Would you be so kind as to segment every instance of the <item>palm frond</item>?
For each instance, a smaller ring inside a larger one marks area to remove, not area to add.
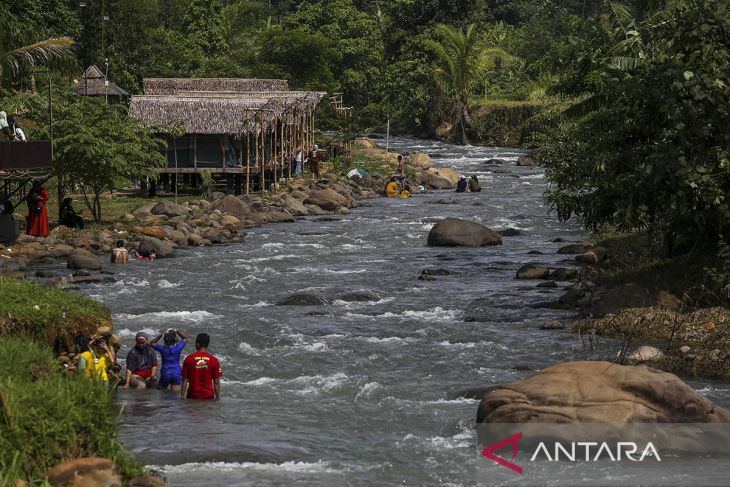
[[[64,60],[72,55],[71,47],[75,44],[73,39],[67,37],[47,39],[30,45],[21,47],[4,53],[0,53],[0,79],[3,75],[5,70],[9,71],[11,75],[15,75],[25,66],[33,66],[46,64],[52,61],[59,61]]]

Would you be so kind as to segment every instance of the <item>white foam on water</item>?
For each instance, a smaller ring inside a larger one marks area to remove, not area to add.
[[[360,336],[355,338],[369,343],[386,344],[393,344],[414,343],[420,341],[414,338],[408,337],[399,337],[395,336],[389,337],[364,337]]]
[[[294,461],[279,463],[234,462],[232,463],[222,462],[188,463],[177,465],[150,466],[150,468],[161,471],[164,474],[181,474],[192,473],[199,474],[205,472],[213,475],[219,472],[254,471],[283,472],[322,474],[323,473],[342,473],[348,470],[343,469],[339,470],[332,467],[332,462],[320,461],[314,463],[308,462],[294,462]]]
[[[535,174],[531,175],[521,176],[522,179],[543,179],[545,178],[545,174],[543,173],[539,174]]]
[[[373,306],[386,304],[395,301],[396,298],[390,297],[388,298],[384,298],[373,301],[349,301],[337,300],[333,301],[333,305],[339,306],[347,308],[354,308],[364,306]]]
[[[315,273],[319,274],[323,273],[330,274],[340,274],[344,275],[349,274],[354,274],[365,273],[369,271],[366,269],[355,269],[335,270],[319,267],[297,267],[290,269],[291,272],[298,273]]]
[[[194,311],[168,311],[152,312],[135,315],[123,313],[116,315],[117,318],[122,319],[135,320],[142,319],[146,321],[160,321],[173,319],[186,322],[198,323],[206,320],[210,320],[222,318],[222,316],[211,313],[207,311],[199,310]]]
[[[116,287],[150,287],[149,281],[145,279],[133,278],[123,279],[118,281],[113,285]]]
[[[162,289],[175,288],[179,287],[182,283],[172,283],[168,281],[163,279],[157,283],[157,286]]]
[[[116,330],[116,334],[122,339],[127,338],[132,338],[140,331],[145,333],[151,337],[156,335],[160,332],[150,328],[138,329],[132,330],[128,328]]]
[[[460,343],[454,343],[447,341],[443,341],[439,343],[438,344],[438,345],[452,348],[462,348],[460,349],[475,348],[477,345],[477,343],[471,342],[464,343],[458,342]]]
[[[355,395],[355,402],[363,398],[368,398],[372,396],[375,391],[379,390],[382,386],[377,382],[368,382],[361,387],[359,392]]]
[[[265,307],[272,306],[272,304],[264,301],[260,301],[254,304],[246,304],[238,305],[239,308],[260,308]]]
[[[280,254],[271,256],[263,257],[256,257],[245,259],[237,259],[233,262],[238,263],[255,263],[273,261],[279,261],[289,259],[297,259],[301,257],[301,256],[293,254]]]
[[[372,315],[348,312],[343,315],[344,318],[353,320],[368,319],[387,319],[391,318],[408,319],[417,319],[427,321],[436,321],[440,322],[447,321],[454,321],[458,319],[463,312],[459,310],[444,309],[440,307],[436,307],[428,310],[419,311],[411,310],[407,310],[401,313],[386,312],[382,314]]]
[[[255,356],[261,356],[260,350],[256,348],[245,342],[241,342],[238,347],[239,351],[240,351],[248,355]]]
[[[250,381],[244,383],[244,385],[253,386],[261,386],[268,385],[277,381],[278,379],[267,377],[261,377],[261,378]]]

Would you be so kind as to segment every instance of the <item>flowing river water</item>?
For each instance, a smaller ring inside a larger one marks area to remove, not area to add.
[[[573,313],[533,307],[536,303],[558,299],[564,288],[535,288],[536,282],[515,280],[516,270],[525,262],[568,267],[553,240],[578,241],[586,236],[576,223],[559,223],[554,215],[549,215],[541,196],[547,184],[541,169],[515,166],[519,150],[452,146],[438,142],[402,137],[391,141],[393,151],[429,153],[438,165],[452,166],[469,175],[478,174],[483,192],[459,194],[443,191],[401,199],[367,199],[349,215],[332,218],[307,217],[290,224],[269,225],[251,230],[244,243],[228,246],[182,249],[176,258],[149,263],[136,263],[117,269],[116,284],[86,288],[85,292],[111,306],[117,331],[125,342],[119,357],[123,358],[139,329],[152,334],[169,327],[181,327],[193,337],[203,331],[212,335],[210,351],[221,359],[224,376],[220,402],[181,401],[166,391],[117,391],[118,402],[123,408],[119,437],[139,460],[161,471],[173,486],[326,485],[473,485],[490,483],[479,477],[474,422],[479,401],[454,397],[455,392],[468,387],[497,385],[517,380],[549,365],[577,359],[614,358],[619,344],[603,338],[594,350],[568,330],[548,331],[538,329],[548,319],[568,320]],[[477,221],[495,229],[517,228],[523,235],[504,238],[503,246],[483,248],[427,248],[426,238],[435,221],[451,216]],[[276,301],[298,292],[316,293],[329,301],[321,306],[275,306]],[[721,404],[730,404],[729,385],[696,383],[696,387]],[[352,303],[336,299],[348,291],[366,291],[375,295],[371,301]],[[428,282],[416,279],[427,268],[445,268],[451,273]],[[485,160],[496,157],[508,161],[503,165],[484,165]],[[437,204],[444,197],[454,197],[456,204]]]

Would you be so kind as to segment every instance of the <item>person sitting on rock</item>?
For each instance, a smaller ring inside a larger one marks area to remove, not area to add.
[[[89,338],[85,336],[77,337],[77,348],[80,353],[78,368],[86,377],[101,380],[108,383],[108,370],[116,361],[116,357],[113,348],[109,346],[107,337],[103,336],[93,336],[89,344]]]
[[[457,184],[456,192],[459,193],[463,193],[467,191],[467,181],[465,176],[461,175]]]
[[[158,366],[156,355],[153,349],[149,346],[147,335],[143,332],[138,332],[135,337],[135,346],[128,352],[126,360],[126,379],[123,388],[140,388],[153,387],[157,384],[155,376]]]
[[[180,355],[187,343],[188,335],[182,330],[169,329],[153,338],[150,344],[153,349],[160,353],[162,361],[160,377],[158,387],[165,390],[169,385],[171,391],[179,392],[182,381],[182,373],[180,365]],[[164,342],[164,346],[158,343],[161,338]],[[182,341],[177,341],[179,337]]]
[[[72,206],[72,199],[68,197],[63,200],[60,210],[60,214],[59,223],[69,228],[73,228],[84,229],[84,222],[83,217],[74,210]]]
[[[112,250],[111,259],[111,263],[116,264],[128,264],[129,260],[128,250],[124,246],[124,241],[120,239],[116,243],[116,247]]]
[[[481,190],[478,179],[476,175],[472,175],[468,183],[468,187],[470,192],[480,192]]]
[[[389,181],[386,186],[385,190],[386,196],[390,197],[394,197],[398,195],[399,191],[398,190],[398,184],[395,177],[391,177]]]
[[[400,192],[400,197],[403,198],[410,198],[411,194],[411,188],[408,182],[404,181],[402,185],[402,188]]]

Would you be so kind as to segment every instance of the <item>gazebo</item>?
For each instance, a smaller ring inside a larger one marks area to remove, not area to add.
[[[109,81],[106,77],[96,65],[91,65],[86,70],[83,76],[74,86],[74,91],[77,96],[95,96],[104,97],[114,103],[122,102],[129,97],[129,93],[124,90],[113,82]]]

